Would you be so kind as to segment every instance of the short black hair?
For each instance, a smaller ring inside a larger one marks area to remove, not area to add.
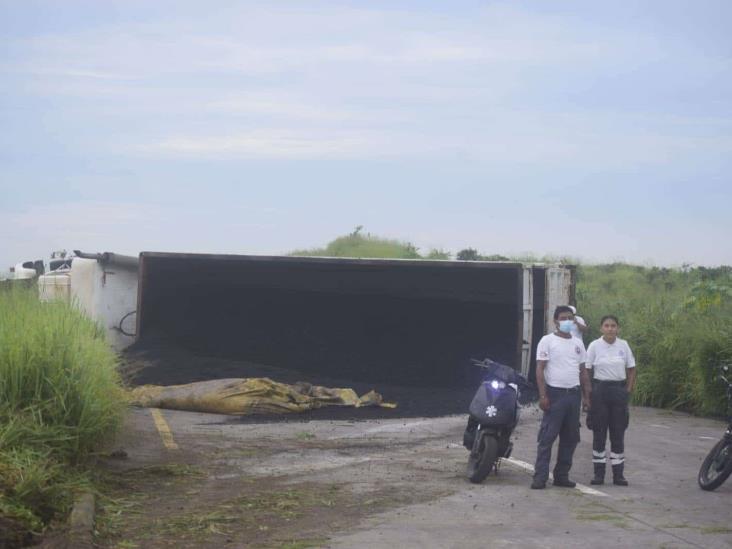
[[[620,323],[618,319],[615,315],[606,315],[602,317],[600,322],[600,326],[602,326],[606,320],[613,320],[620,327]]]
[[[574,316],[574,314],[569,306],[565,305],[560,305],[555,308],[554,315],[554,320],[557,320],[560,314],[564,312],[568,312]]]

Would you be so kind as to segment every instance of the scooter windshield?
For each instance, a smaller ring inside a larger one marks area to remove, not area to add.
[[[486,373],[484,380],[490,380],[495,379],[503,382],[507,384],[511,383],[518,384],[523,381],[520,375],[513,369],[508,366],[495,362],[490,362],[484,366]]]

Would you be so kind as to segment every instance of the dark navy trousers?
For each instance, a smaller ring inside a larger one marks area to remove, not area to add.
[[[534,478],[544,482],[548,479],[552,447],[555,440],[559,437],[557,460],[553,473],[555,479],[567,479],[571,468],[574,451],[580,440],[580,422],[581,392],[579,387],[569,389],[561,389],[547,386],[547,395],[550,402],[550,409],[544,413],[537,439],[538,444]]]
[[[628,394],[625,381],[605,381],[593,380],[592,401],[593,457],[593,463],[606,463],[606,440],[609,429],[611,447],[610,458],[611,466],[619,465],[624,463],[624,435],[629,423]]]

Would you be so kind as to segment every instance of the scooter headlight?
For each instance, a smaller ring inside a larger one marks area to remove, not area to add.
[[[493,380],[490,385],[494,389],[502,389],[506,387],[506,385],[503,381]]]

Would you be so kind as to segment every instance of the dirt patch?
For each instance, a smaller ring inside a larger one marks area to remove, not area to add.
[[[14,520],[10,517],[0,516],[0,549],[10,549],[22,547],[32,544],[36,540],[34,535],[28,531],[22,522]]]
[[[205,472],[198,467],[183,463],[176,463],[131,470],[108,478],[97,521],[97,542],[99,547],[119,548],[216,547],[314,547],[323,545],[330,534],[354,525],[367,515],[410,503],[431,498],[436,494],[418,490],[410,494],[397,487],[381,487],[367,494],[357,494],[345,483],[287,483],[280,479],[268,477],[246,477],[230,478],[220,470]]]
[[[273,424],[245,426],[209,422],[203,415],[172,411],[167,416],[180,448],[173,452],[161,450],[161,442],[148,412],[133,410],[118,441],[127,450],[100,459],[100,495],[96,543],[101,548],[234,547],[320,547],[339,532],[348,531],[361,524],[365,517],[414,503],[426,502],[453,493],[450,463],[438,464],[430,450],[432,436],[395,438],[359,434],[359,429],[380,429],[379,421],[353,426],[320,421],[309,425]]]

